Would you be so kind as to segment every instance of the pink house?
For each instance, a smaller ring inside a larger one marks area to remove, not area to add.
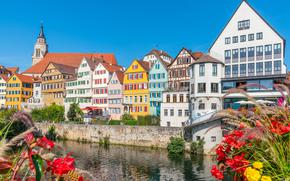
[[[123,99],[123,83],[124,73],[120,71],[116,71],[118,72],[114,72],[108,84],[108,104],[110,119],[116,120],[120,120],[124,112]]]

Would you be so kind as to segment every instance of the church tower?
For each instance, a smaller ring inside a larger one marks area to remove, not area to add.
[[[48,46],[46,42],[46,39],[44,33],[43,26],[41,23],[40,32],[38,36],[37,40],[34,46],[34,51],[32,57],[32,65],[35,65],[37,63],[45,56],[48,51]]]

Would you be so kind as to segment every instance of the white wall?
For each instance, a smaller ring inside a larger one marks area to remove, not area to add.
[[[0,77],[0,108],[4,108],[5,107],[6,97],[6,81]]]

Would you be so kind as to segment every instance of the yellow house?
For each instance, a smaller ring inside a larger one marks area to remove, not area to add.
[[[9,79],[7,83],[6,94],[6,102],[5,104],[7,108],[14,108],[20,110],[22,109],[21,106],[22,103],[26,103],[29,98],[32,97],[33,87],[33,77],[19,74],[13,74]]]
[[[150,100],[149,93],[148,81],[149,63],[144,61],[134,60],[125,72],[123,87],[124,85],[124,104],[125,106],[124,111],[136,118],[139,116],[142,116],[149,115],[149,104]]]

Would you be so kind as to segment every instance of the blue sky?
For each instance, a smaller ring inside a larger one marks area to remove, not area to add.
[[[181,48],[185,47],[193,50],[206,52],[212,43],[218,35],[239,4],[240,0],[165,0],[65,0],[51,0],[47,1],[31,0],[27,1],[18,0],[0,1],[0,64],[7,66],[19,66],[23,71],[31,65],[31,57],[34,43],[39,32],[40,21],[43,21],[50,52],[111,52],[115,54],[120,64],[127,67],[134,58],[140,58],[153,48],[161,49],[166,51],[174,58]],[[283,0],[248,0],[254,8],[258,10],[286,40],[290,40],[290,20],[289,1]],[[290,49],[287,45],[286,52],[286,64],[290,65]]]

